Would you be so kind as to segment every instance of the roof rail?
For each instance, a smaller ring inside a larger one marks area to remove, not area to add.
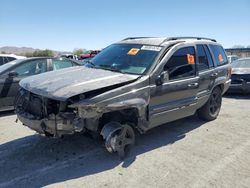
[[[204,39],[205,40],[209,40],[214,42],[218,42],[214,39],[202,37],[168,37],[170,38],[166,38],[163,42],[174,40],[185,39],[195,39],[200,40]]]
[[[129,37],[122,40],[123,41],[135,39],[140,39],[151,38],[155,38],[153,37]]]

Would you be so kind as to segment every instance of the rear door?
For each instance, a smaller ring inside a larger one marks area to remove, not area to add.
[[[197,53],[198,61],[197,65],[199,74],[199,86],[198,97],[201,97],[205,95],[209,95],[215,80],[217,78],[218,74],[214,69],[214,65],[211,54],[207,45],[197,45]]]
[[[211,50],[212,54],[214,58],[213,58],[216,65],[216,72],[215,72],[220,79],[226,81],[229,79],[229,75],[230,67],[228,65],[228,60],[225,51],[222,46],[214,44],[210,44],[209,47]]]
[[[160,85],[157,85],[152,82],[151,89],[151,95],[149,107],[150,127],[151,128],[162,124],[168,122],[187,116],[192,115],[195,111],[192,106],[196,103],[196,96],[199,86],[199,79],[196,72],[195,57],[195,46],[186,46],[188,47],[183,47],[175,51],[173,55],[164,64],[163,68],[160,72],[169,71],[169,80],[164,81],[164,83]]]

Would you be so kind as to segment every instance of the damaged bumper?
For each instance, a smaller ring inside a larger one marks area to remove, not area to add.
[[[72,109],[67,109],[67,103],[50,99],[31,93],[24,89],[20,89],[15,102],[15,110],[18,118],[24,125],[37,132],[44,135],[49,136],[59,137],[65,134],[72,134],[76,132],[80,132],[84,131],[85,121],[77,115],[77,112]]]
[[[41,119],[37,119],[31,114],[24,112],[17,114],[18,119],[26,126],[35,131],[39,133],[44,135],[49,136],[59,137],[66,134],[72,134],[76,132],[83,132],[84,130],[84,120],[76,117],[73,113],[61,113],[57,115],[52,114],[47,118]]]

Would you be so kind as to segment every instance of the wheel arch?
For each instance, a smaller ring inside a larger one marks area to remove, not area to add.
[[[134,107],[131,107],[123,109],[119,110],[116,110],[104,113],[102,115],[99,119],[99,124],[98,129],[101,130],[104,126],[105,125],[110,122],[117,122],[121,124],[128,124],[135,128],[138,126],[139,112],[140,111],[136,108]]]

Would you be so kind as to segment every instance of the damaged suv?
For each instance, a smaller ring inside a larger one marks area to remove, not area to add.
[[[141,133],[162,124],[193,115],[197,112],[198,116],[205,120],[214,120],[218,116],[221,106],[222,96],[229,87],[231,70],[224,49],[213,39],[192,37],[156,38],[140,37],[136,38],[128,38],[107,47],[83,67],[74,67],[47,73],[23,79],[20,83],[21,88],[16,100],[15,108],[19,120],[25,125],[41,134],[57,137],[67,134],[72,134],[76,132],[86,132],[102,136],[108,151],[116,153],[122,158],[128,152],[135,141],[135,130]]]

